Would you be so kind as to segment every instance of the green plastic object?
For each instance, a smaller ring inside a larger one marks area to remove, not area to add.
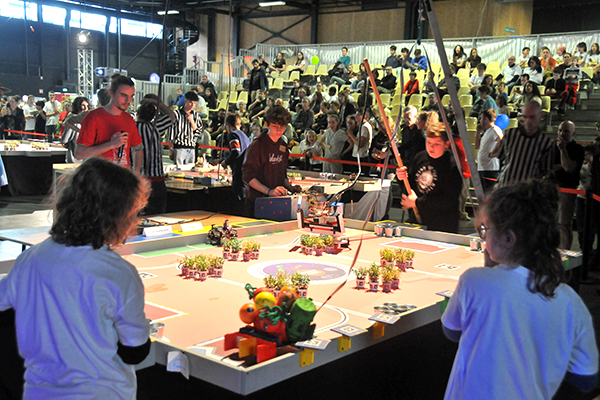
[[[290,342],[296,342],[311,339],[313,336],[316,325],[311,324],[317,311],[316,307],[312,300],[305,298],[297,298],[294,302],[290,310],[288,320],[286,324],[286,331],[287,337]]]

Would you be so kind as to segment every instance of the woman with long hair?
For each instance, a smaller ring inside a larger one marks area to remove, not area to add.
[[[527,68],[523,69],[523,74],[529,74],[529,80],[534,82],[538,85],[542,84],[544,73],[544,69],[541,65],[539,58],[535,56],[533,56],[529,59]]]
[[[292,69],[300,71],[300,75],[304,72],[306,65],[305,57],[304,56],[303,52],[299,51],[297,54],[297,59],[294,64]]]
[[[481,62],[481,57],[479,56],[476,48],[472,48],[469,56],[467,60],[468,67],[470,71],[471,75],[473,72]]]
[[[67,148],[66,159],[65,158],[66,163],[73,163],[77,161],[75,157],[76,142],[79,134],[78,130],[72,128],[66,122],[75,116],[89,111],[90,106],[90,102],[88,98],[81,96],[75,98],[72,104],[72,110],[70,115],[65,119],[65,129],[61,138],[62,145]],[[81,124],[76,122],[75,127],[80,128]]]
[[[460,68],[464,68],[467,62],[467,56],[464,51],[463,47],[460,45],[456,45],[453,51],[452,57],[452,63],[456,68],[457,72]]]
[[[595,385],[598,368],[598,354],[591,315],[579,296],[565,281],[565,270],[557,247],[560,243],[560,231],[556,217],[558,210],[558,191],[556,186],[548,180],[533,180],[495,188],[486,199],[477,216],[477,231],[486,244],[486,267],[469,269],[463,273],[442,317],[443,330],[448,338],[460,342],[444,399],[551,399],[564,378],[580,390],[590,391]]]

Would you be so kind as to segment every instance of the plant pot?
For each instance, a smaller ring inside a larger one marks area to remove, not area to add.
[[[402,271],[403,272],[407,271],[406,270],[406,264],[405,262],[401,262],[397,261],[396,263],[396,267]]]
[[[249,253],[243,253],[243,261],[247,262],[250,261],[251,254]]]
[[[307,246],[303,245],[301,245],[301,253],[306,253]]]
[[[280,289],[273,289],[273,293],[274,297],[278,298],[280,293]]]
[[[356,282],[356,288],[359,289],[364,289],[365,287],[365,279],[358,279],[357,277]]]
[[[193,278],[195,277],[197,271],[194,269],[190,269],[192,268],[188,269],[188,277]]]
[[[312,255],[313,253],[313,247],[308,247],[307,245],[305,253],[307,255]]]
[[[332,244],[332,246],[327,246],[326,248],[326,252],[329,254],[335,254],[335,248]]]
[[[406,269],[414,269],[413,264],[413,260],[407,260],[406,263]]]
[[[307,293],[308,289],[306,288],[297,288],[297,292],[300,298],[301,297],[305,298],[307,297]]]
[[[208,274],[209,275],[214,275],[215,271],[215,268],[213,267],[209,267]]]
[[[201,282],[202,281],[206,280],[208,275],[206,270],[202,271],[198,271],[197,274],[197,280],[198,278]]]
[[[385,268],[386,267],[388,263],[385,259],[381,258],[380,261],[380,266]]]
[[[230,256],[230,260],[233,261],[237,261],[239,256],[239,252],[232,252]]]
[[[187,276],[189,272],[189,267],[182,267],[181,271],[181,275],[183,276]]]
[[[221,278],[223,275],[223,268],[215,268],[214,271],[215,278]]]
[[[259,253],[260,255],[259,251],[253,251],[251,254],[251,259],[256,260],[260,259],[259,258]]]
[[[318,256],[322,256],[323,254],[323,248],[315,248],[315,255]]]
[[[384,293],[388,293],[391,292],[391,287],[392,283],[390,282],[383,282],[382,285],[382,290]]]
[[[223,258],[226,260],[228,260],[230,256],[230,251],[224,249],[223,252]]]
[[[395,290],[398,289],[399,289],[399,285],[400,281],[399,279],[394,279],[391,284],[391,288]]]
[[[372,281],[369,282],[370,291],[375,292],[377,292],[379,288],[379,282],[377,281],[374,282]]]

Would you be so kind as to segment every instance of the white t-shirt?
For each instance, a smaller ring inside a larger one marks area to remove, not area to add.
[[[368,156],[372,138],[372,126],[366,120],[363,124],[360,137],[357,138],[360,145],[361,137],[367,137],[367,142],[365,146],[359,150],[359,146],[355,144],[353,147],[352,155],[354,158],[358,157],[363,158]]]
[[[523,74],[525,74],[529,75],[529,80],[532,81],[538,85],[542,84],[544,72],[544,67],[539,67],[541,68],[541,72],[537,73],[539,72],[528,67],[523,70]]]
[[[46,126],[50,126],[57,125],[62,109],[59,102],[56,100],[54,100],[56,107],[57,113],[51,116],[48,116],[46,120]],[[51,102],[47,101],[44,106],[43,110],[46,114],[53,113],[54,109]]]
[[[579,53],[580,52],[575,52],[572,57],[572,59],[577,65],[581,67],[585,65],[589,56],[587,52]]]
[[[144,312],[144,288],[136,269],[118,254],[106,246],[94,251],[91,246],[70,247],[59,244],[48,238],[43,242],[23,252],[17,259],[12,270],[0,283],[0,310],[14,308],[19,352],[25,360],[25,376],[24,399],[46,399],[50,398],[79,399],[136,399],[136,380],[134,366],[125,364],[117,353],[117,343],[135,347],[142,345],[148,341],[149,327]]]
[[[320,144],[318,138],[312,145],[308,143],[306,139],[304,139],[300,142],[299,149],[301,153],[305,153],[306,150],[310,150],[311,153],[314,158],[314,156],[321,157],[322,155],[322,148]],[[323,162],[319,160],[315,160],[315,159],[311,157],[309,162],[311,165],[320,164]]]
[[[591,55],[588,55],[586,63],[593,67],[597,65],[600,61],[600,54],[595,54]]]
[[[480,76],[477,74],[473,74],[469,79],[471,84],[477,86],[479,86],[483,80],[484,76],[485,78],[485,73]]]
[[[484,134],[481,140],[480,147],[478,154],[478,171],[499,171],[500,167],[500,162],[498,158],[490,158],[489,155],[495,147],[497,138],[502,138],[503,134],[501,129],[493,124]]]
[[[517,64],[514,64],[512,68],[508,65],[504,66],[504,67],[501,72],[504,77],[504,81],[508,83],[508,82],[512,81],[515,76],[520,76],[522,72],[522,68]],[[496,78],[495,76],[494,79]]]
[[[206,106],[206,102],[202,96],[198,96],[199,99],[196,105],[196,107],[195,112],[204,114],[208,114]]]
[[[580,375],[592,375],[598,372],[598,353],[591,316],[581,299],[568,285],[562,284],[555,290],[556,298],[548,299],[538,293],[532,293],[527,289],[529,270],[523,267],[512,268],[501,265],[493,268],[471,268],[462,275],[442,317],[443,325],[452,330],[462,331],[458,348],[445,396],[445,400],[454,399],[551,399],[561,383],[567,371]]]
[[[33,131],[35,128],[35,118],[26,118],[25,121],[25,125],[24,130],[27,131]],[[24,104],[22,107],[23,112],[25,116],[31,115],[32,111],[36,111],[36,109],[35,104],[30,107],[28,104]]]

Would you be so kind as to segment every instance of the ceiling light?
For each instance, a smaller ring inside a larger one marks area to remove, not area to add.
[[[285,1],[271,1],[269,2],[260,2],[259,5],[261,7],[280,6],[286,5]]]
[[[80,44],[83,44],[87,43],[90,33],[82,31],[78,35],[78,40]]]
[[[169,15],[172,15],[179,14],[179,11],[175,10],[170,10],[166,13]],[[163,16],[165,15],[165,12],[163,11],[158,11],[157,14]]]

